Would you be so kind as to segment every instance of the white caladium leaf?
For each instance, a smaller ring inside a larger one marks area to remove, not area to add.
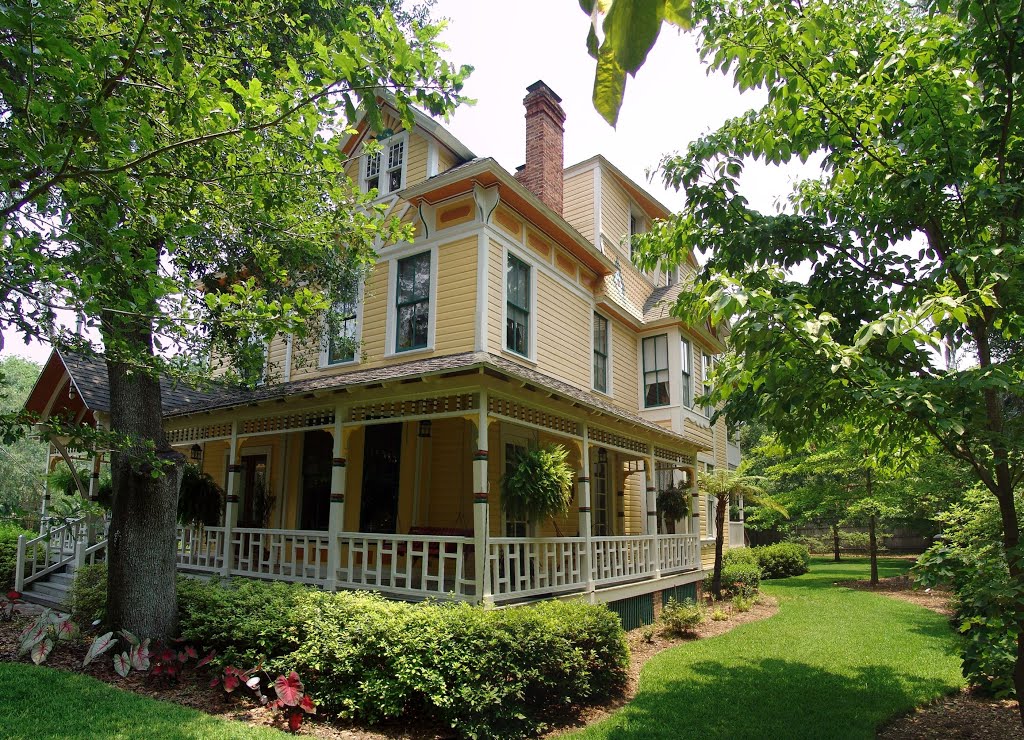
[[[83,667],[87,665],[112,647],[116,641],[113,637],[113,632],[109,632],[96,637],[90,647],[83,661]]]

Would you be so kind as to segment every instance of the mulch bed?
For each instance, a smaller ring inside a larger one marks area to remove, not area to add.
[[[877,736],[881,740],[932,740],[938,738],[953,740],[1007,740],[1024,737],[1017,702],[1013,700],[1000,700],[982,696],[968,690],[956,694],[949,696],[898,719],[881,729]]]
[[[916,586],[913,579],[909,574],[894,577],[879,579],[878,586],[872,586],[868,580],[856,580],[837,582],[838,586],[854,589],[874,592],[887,597],[915,604],[951,617],[953,613],[951,592],[939,589],[922,589]]]
[[[93,637],[89,636],[72,643],[62,643],[54,649],[45,665],[52,668],[87,675],[122,689],[158,700],[172,702],[212,715],[260,726],[272,726],[282,730],[287,729],[280,712],[267,709],[244,697],[229,698],[219,689],[209,688],[210,674],[197,672],[190,666],[185,667],[181,680],[175,683],[154,682],[148,675],[134,672],[123,678],[113,671],[109,653],[83,668],[82,662]],[[664,636],[657,627],[632,630],[626,634],[630,652],[630,665],[626,692],[611,704],[582,709],[551,732],[560,733],[599,721],[629,702],[636,695],[642,666],[657,653],[680,644],[722,634],[741,624],[766,618],[778,612],[777,602],[764,596],[746,613],[735,611],[726,603],[728,620],[713,621],[709,618],[691,637]],[[434,740],[453,736],[447,728],[423,726],[411,728],[404,723],[382,724],[371,731],[359,726],[308,718],[300,731],[301,735],[332,740]],[[27,660],[17,656],[18,635],[32,618],[24,615],[14,621],[0,623],[0,661],[15,662]]]

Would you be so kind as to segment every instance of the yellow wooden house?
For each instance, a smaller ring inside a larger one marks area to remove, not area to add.
[[[572,594],[615,604],[653,603],[652,595],[690,592],[713,554],[714,519],[695,487],[696,470],[738,465],[738,450],[721,421],[710,424],[710,411],[693,404],[724,339],[712,326],[686,327],[667,310],[696,264],[644,273],[632,265],[629,238],[669,211],[601,155],[564,168],[562,102],[542,81],[530,86],[526,96],[526,164],[513,175],[489,158],[477,157],[436,122],[421,114],[407,131],[392,110],[381,133],[361,127],[344,145],[352,156],[350,176],[416,229],[411,243],[379,244],[379,258],[342,325],[355,351],[278,337],[269,345],[267,381],[254,390],[166,391],[166,432],[169,440],[224,486],[228,497],[220,527],[180,527],[177,559],[183,571],[307,582],[332,589],[372,589],[400,599],[451,598],[497,605]],[[521,449],[551,442],[567,447],[577,473],[578,506],[566,517],[536,526],[503,515],[499,479]],[[102,424],[109,406],[102,363],[54,353],[30,406],[47,411],[68,391]],[[675,482],[693,490],[692,516],[676,522],[661,521],[655,510],[656,491]],[[726,543],[742,546],[742,521],[727,524]],[[363,151],[371,136],[382,144],[377,154]]]

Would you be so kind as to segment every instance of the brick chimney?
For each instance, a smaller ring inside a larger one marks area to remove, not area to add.
[[[559,215],[562,215],[564,154],[563,147],[565,113],[560,104],[562,100],[542,81],[538,80],[527,88],[527,94],[523,101],[526,109],[526,164],[515,173],[516,179]]]

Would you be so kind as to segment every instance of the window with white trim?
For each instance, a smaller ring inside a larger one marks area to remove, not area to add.
[[[381,141],[382,150],[372,153],[368,153],[363,155],[362,178],[363,190],[367,192],[376,188],[379,195],[385,195],[402,189],[404,182],[406,142],[405,136],[393,136]]]
[[[710,394],[712,389],[712,385],[708,380],[713,368],[713,360],[711,356],[707,354],[702,354],[702,370],[703,394],[706,396]],[[707,404],[704,408],[704,413],[707,419],[711,419],[715,410],[713,404]]]
[[[593,318],[594,323],[593,344],[593,386],[595,390],[606,393],[608,392],[609,354],[609,324],[608,319],[595,312]]]
[[[642,351],[644,394],[644,406],[648,408],[667,405],[669,401],[669,376],[668,343],[667,333],[651,337],[647,337],[642,340]]]
[[[396,273],[395,306],[396,313],[395,352],[401,352],[428,347],[428,336],[430,304],[431,253],[428,251],[398,260]]]
[[[681,392],[681,404],[686,408],[691,408],[693,401],[692,354],[692,348],[689,340],[683,338],[681,341],[681,373],[682,377]]]
[[[506,349],[524,356],[529,356],[530,348],[530,305],[531,299],[530,266],[515,256],[509,253],[507,260],[506,287]]]
[[[354,298],[350,301],[336,303],[331,311],[333,315],[328,323],[330,334],[327,344],[326,365],[333,365],[354,361],[357,341],[358,313],[358,301]]]

